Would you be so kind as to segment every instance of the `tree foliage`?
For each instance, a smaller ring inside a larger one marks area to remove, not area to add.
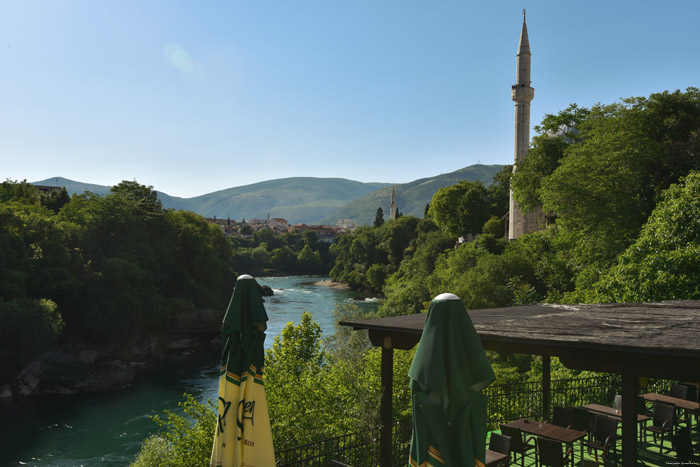
[[[188,212],[164,211],[153,189],[131,182],[121,182],[106,197],[88,193],[74,196],[66,202],[63,192],[58,190],[47,196],[25,182],[6,181],[0,187],[0,298],[4,312],[10,314],[2,330],[10,336],[25,336],[13,350],[19,356],[12,365],[20,366],[35,356],[36,349],[45,349],[59,337],[70,342],[116,342],[170,329],[176,311],[192,310],[198,307],[223,308],[229,295],[234,276],[231,267],[231,247],[219,228],[208,223],[200,216]],[[46,341],[38,345],[28,334],[30,317],[36,320],[36,335],[46,335]]]
[[[479,234],[483,225],[489,217],[489,205],[486,187],[479,181],[463,181],[453,185],[439,190],[434,196],[430,204],[429,215],[437,225],[455,237]]]
[[[185,394],[185,401],[178,404],[182,410],[182,414],[167,410],[164,413],[166,420],[157,415],[153,417],[155,423],[164,430],[159,434],[153,435],[145,440],[137,457],[130,467],[184,467],[199,466],[204,467],[209,465],[214,438],[216,422],[216,407],[210,400],[208,404],[199,403],[190,394]]]
[[[618,259],[617,264],[610,269],[595,285],[598,300],[606,302],[630,302],[657,301],[679,299],[700,299],[700,172],[692,172],[677,184],[671,186],[663,195],[663,199],[657,206],[642,229],[640,236]]]

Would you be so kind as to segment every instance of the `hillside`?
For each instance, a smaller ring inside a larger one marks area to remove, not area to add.
[[[413,215],[422,218],[426,206],[431,200],[436,191],[444,187],[452,185],[463,180],[473,181],[480,180],[487,186],[491,183],[494,175],[502,169],[503,165],[487,165],[477,164],[449,173],[427,178],[420,179],[406,184],[393,185],[396,191],[396,201],[399,211],[404,215]],[[358,225],[373,224],[378,206],[383,208],[385,219],[389,219],[389,210],[392,186],[387,186],[353,201],[322,220],[323,224],[335,224],[337,220],[345,218],[354,220]]]
[[[165,208],[189,210],[208,217],[229,218],[239,221],[243,219],[266,218],[269,212],[270,217],[282,217],[293,223],[318,224],[322,218],[326,217],[356,199],[387,185],[383,183],[365,183],[339,178],[326,178],[296,177],[261,182],[249,185],[227,189],[191,198],[174,197],[158,190],[158,195]],[[70,195],[87,191],[102,195],[109,193],[111,187],[79,182],[60,177],[56,177],[31,183],[38,185],[65,186]]]
[[[385,213],[385,218],[389,219],[389,208],[392,186],[396,188],[397,205],[402,214],[422,217],[425,207],[439,189],[456,183],[461,180],[480,180],[487,186],[495,174],[502,169],[502,165],[473,165],[454,172],[417,180],[409,183],[393,185],[386,183],[366,183],[339,178],[296,177],[272,180],[218,191],[191,198],[180,198],[158,191],[158,195],[165,208],[189,210],[207,217],[230,218],[237,221],[254,218],[279,217],[287,219],[290,223],[323,224],[335,225],[338,220],[345,218],[354,220],[358,225],[371,224],[374,220],[377,208],[381,206]],[[85,183],[59,177],[33,182],[37,185],[65,186],[70,195],[87,191],[102,195],[109,193],[111,187]]]
[[[87,191],[100,195],[107,195],[110,191],[111,187],[102,185],[92,184],[76,181],[61,177],[55,177],[30,183],[36,185],[59,186],[65,187],[69,195],[77,194],[81,194]],[[160,200],[165,208],[181,210],[193,210],[186,199],[172,196],[161,192],[157,192]]]
[[[386,185],[382,183],[365,183],[339,178],[294,177],[261,182],[245,186],[227,189],[188,199],[194,211],[209,217],[214,216],[221,218],[231,217],[236,220],[256,218],[276,217],[286,218],[290,223],[300,223],[315,224],[348,203]]]

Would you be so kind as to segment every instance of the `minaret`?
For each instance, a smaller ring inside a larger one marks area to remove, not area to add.
[[[517,171],[517,164],[525,158],[528,152],[529,146],[530,112],[530,103],[534,97],[534,89],[530,85],[531,54],[529,44],[528,33],[525,18],[525,10],[523,10],[523,23],[517,55],[517,82],[512,87],[512,99],[515,103],[515,125],[514,158],[513,173]],[[512,188],[510,194],[509,239],[515,239],[525,233],[533,232],[538,229],[536,212],[523,213],[513,198]]]

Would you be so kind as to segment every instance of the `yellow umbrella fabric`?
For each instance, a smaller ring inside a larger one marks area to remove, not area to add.
[[[275,463],[274,451],[263,381],[264,353],[264,343],[267,317],[258,283],[250,275],[242,275],[238,279],[222,324],[222,347],[221,370],[219,382],[218,417],[210,465],[226,467],[273,467]]]

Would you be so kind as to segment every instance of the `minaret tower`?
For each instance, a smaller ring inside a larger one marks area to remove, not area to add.
[[[513,172],[516,172],[518,163],[526,157],[529,148],[530,110],[530,103],[534,97],[534,89],[530,85],[531,55],[527,28],[525,20],[525,10],[523,10],[523,23],[517,55],[517,82],[512,87],[512,99],[515,103],[515,131]],[[525,233],[533,232],[538,229],[537,220],[538,216],[536,212],[523,213],[513,198],[512,189],[510,193],[509,239],[515,239]]]
[[[395,220],[396,218],[396,214],[397,208],[395,196],[395,191],[394,187],[392,187],[392,191],[390,209],[390,220]]]

